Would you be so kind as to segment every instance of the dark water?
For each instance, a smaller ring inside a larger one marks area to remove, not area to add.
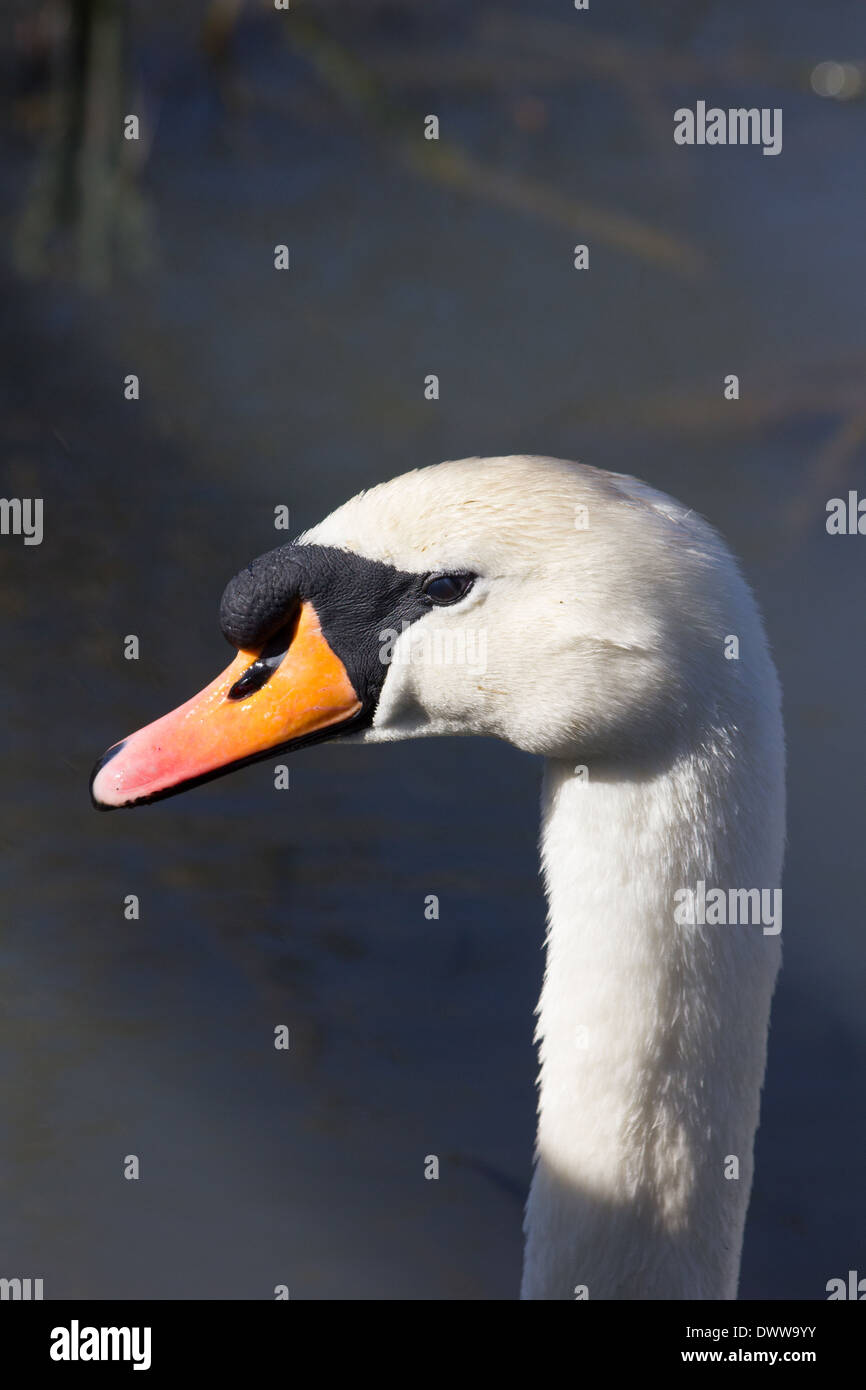
[[[521,1203],[529,1180],[534,1121],[532,1010],[541,980],[543,915],[535,852],[539,766],[510,748],[471,740],[307,751],[291,759],[291,791],[275,792],[269,763],[132,815],[95,816],[86,797],[89,767],[105,746],[198,690],[228,659],[215,617],[222,585],[248,558],[274,545],[273,506],[287,503],[298,531],[362,486],[441,458],[529,451],[572,457],[639,475],[710,516],[740,554],[762,602],[784,686],[790,759],[784,970],[776,1001],[741,1296],[823,1298],[826,1281],[864,1263],[863,1174],[863,538],[826,536],[826,498],[866,484],[862,439],[864,102],[822,100],[808,89],[814,62],[866,54],[866,23],[857,4],[636,6],[579,16],[554,3],[502,7],[386,7],[367,18],[328,4],[328,24],[359,62],[373,64],[394,111],[343,108],[305,54],[274,38],[270,14],[250,7],[221,78],[202,59],[192,11],[181,22],[160,6],[132,11],[133,93],[156,129],[141,179],[154,229],[152,271],[96,294],[60,275],[28,283],[4,265],[2,495],[45,498],[44,544],[2,538],[3,690],[2,1178],[3,1274],[44,1277],[46,1297],[268,1298],[284,1282],[294,1298],[514,1298],[519,1283]],[[675,150],[671,111],[699,100],[784,108],[784,152],[773,160],[752,149]],[[437,111],[450,141],[513,179],[508,205],[400,163],[391,131]],[[682,244],[665,264],[547,208],[535,185],[638,220]],[[679,55],[678,74],[624,82],[587,64],[582,30],[636,52]],[[2,132],[7,233],[32,175],[35,139],[9,114]],[[721,378],[740,374],[741,401],[721,404]],[[572,270],[571,246],[591,243],[591,271]],[[276,242],[292,246],[290,274],[271,269]],[[126,373],[141,375],[142,401],[122,400]],[[440,1155],[441,1181],[423,1181],[425,1154]],[[440,402],[423,400],[426,373],[441,375]],[[290,1026],[291,1051],[274,1052],[273,1028]],[[122,659],[125,634],[140,636],[140,661]],[[126,1154],[140,1156],[141,1181],[123,1180]],[[141,920],[124,920],[123,899],[140,895]],[[426,894],[440,895],[440,921],[424,920]],[[680,274],[693,253],[704,270]]]

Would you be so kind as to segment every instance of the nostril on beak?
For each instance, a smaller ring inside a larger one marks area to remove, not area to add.
[[[258,691],[268,680],[276,668],[261,660],[256,660],[234,684],[228,692],[226,698],[230,700],[236,700],[241,699]]]
[[[240,700],[252,695],[264,686],[281,664],[293,640],[297,627],[299,611],[293,615],[291,621],[285,625],[269,640],[256,659],[227,692],[226,698],[230,700]]]

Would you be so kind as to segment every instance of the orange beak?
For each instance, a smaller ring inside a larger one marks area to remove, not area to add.
[[[196,697],[109,749],[97,765],[91,780],[91,795],[96,808],[107,810],[161,798],[327,729],[350,722],[363,706],[343,665],[323,636],[315,609],[307,601],[300,606],[296,630],[278,664],[263,660],[263,652],[240,651],[230,666]]]

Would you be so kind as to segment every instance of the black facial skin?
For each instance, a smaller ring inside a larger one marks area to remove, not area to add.
[[[342,663],[363,708],[346,721],[286,742],[127,804],[138,805],[165,799],[246,765],[294,749],[356,732],[371,725],[388,667],[380,656],[386,630],[403,631],[403,623],[410,624],[435,607],[454,603],[468,591],[475,577],[468,574],[446,576],[412,573],[332,547],[289,544],[256,558],[228,584],[221,600],[220,625],[226,638],[236,649],[260,649],[259,655],[229,690],[227,699],[246,699],[265,685],[288,651],[295,633],[302,601],[311,602],[328,645]],[[93,770],[90,787],[101,768],[122,750],[122,743],[110,748]],[[95,808],[102,811],[113,809],[94,801]]]

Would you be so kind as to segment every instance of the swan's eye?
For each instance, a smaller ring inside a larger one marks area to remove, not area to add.
[[[467,593],[474,580],[475,576],[471,574],[439,574],[428,577],[424,582],[423,591],[432,602],[441,606],[455,603]]]

